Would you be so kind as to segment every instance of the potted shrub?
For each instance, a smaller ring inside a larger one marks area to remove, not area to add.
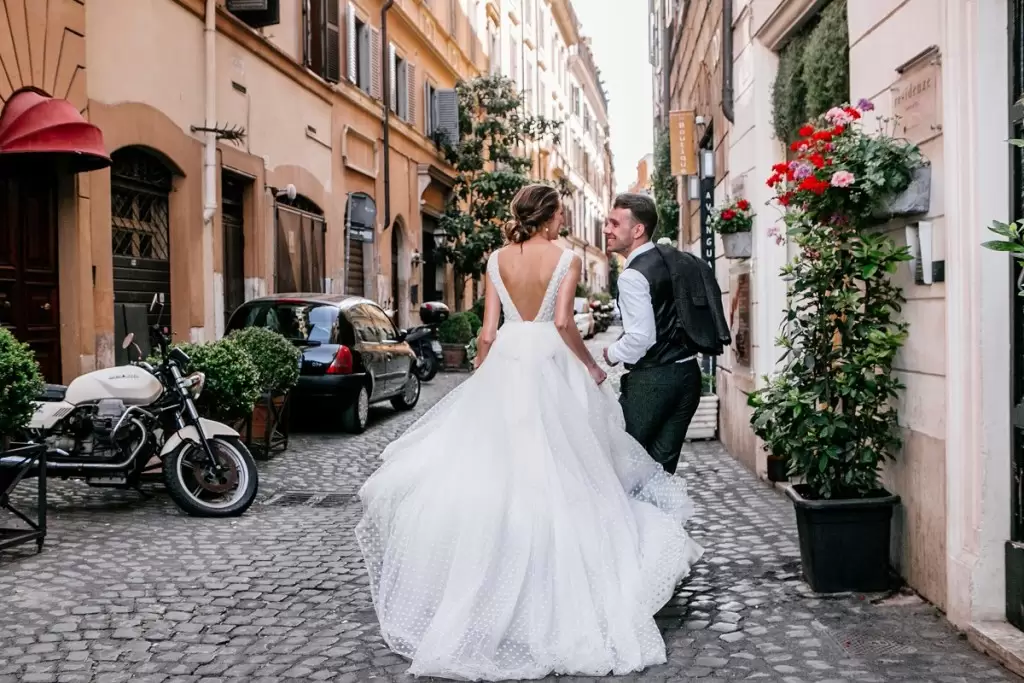
[[[250,327],[235,331],[227,337],[241,346],[256,367],[261,395],[252,412],[245,422],[243,433],[246,437],[246,443],[257,457],[269,457],[272,453],[286,450],[288,442],[287,415],[289,391],[298,382],[301,353],[297,347],[280,334],[265,328]]]
[[[27,345],[16,340],[10,330],[0,327],[0,451],[6,451],[11,440],[21,433],[28,423],[35,411],[35,403],[42,391],[44,384],[34,354]]]
[[[205,417],[234,425],[251,415],[253,408],[261,394],[259,371],[244,348],[232,338],[225,338],[216,342],[199,344],[178,344],[191,360],[189,370],[203,372],[206,379],[205,387],[196,402],[198,411]]]
[[[472,326],[468,315],[464,311],[453,315],[441,324],[438,329],[438,338],[442,345],[444,367],[451,369],[460,369],[466,367],[467,357],[467,346],[473,338]]]
[[[689,425],[686,436],[686,440],[695,440],[714,439],[717,434],[719,399],[714,390],[712,374],[702,373],[702,394],[696,411]]]
[[[709,226],[712,231],[721,235],[726,258],[735,259],[750,258],[752,254],[752,235],[753,215],[749,202],[745,199],[740,199],[713,210],[709,219]]]
[[[804,576],[817,592],[880,591],[889,587],[889,549],[892,510],[900,499],[880,486],[879,468],[903,446],[894,403],[902,387],[891,366],[907,335],[907,325],[898,319],[904,294],[889,278],[910,257],[906,247],[897,246],[886,232],[871,231],[878,208],[905,189],[922,161],[917,148],[886,133],[867,135],[857,122],[871,104],[862,100],[858,107],[836,107],[800,130],[800,139],[793,143],[794,161],[778,165],[767,183],[776,190],[776,201],[785,208],[784,221],[799,253],[781,272],[789,284],[789,304],[779,343],[786,349],[778,375],[749,396],[754,430],[770,454],[788,460],[788,474],[800,482],[786,489],[796,509]]]

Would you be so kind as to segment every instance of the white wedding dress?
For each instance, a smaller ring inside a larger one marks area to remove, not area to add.
[[[682,528],[693,510],[682,478],[667,475],[625,431],[621,410],[607,382],[600,388],[561,338],[553,322],[557,293],[575,255],[566,251],[559,261],[535,321],[523,321],[502,282],[494,253],[487,271],[501,299],[506,321],[481,368],[383,451],[383,464],[359,491],[365,514],[355,530],[368,568],[373,601],[386,643],[397,653],[411,660],[410,674],[468,680],[534,679],[553,674],[589,675],[625,674],[667,661],[664,642],[653,618],[703,551]]]

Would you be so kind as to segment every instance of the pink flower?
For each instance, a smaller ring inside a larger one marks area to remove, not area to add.
[[[826,120],[833,126],[846,126],[853,122],[854,118],[846,111],[840,107],[834,107],[824,114]]]
[[[855,180],[854,174],[848,171],[836,171],[831,178],[830,183],[833,187],[844,188],[851,186]]]
[[[785,242],[785,238],[780,228],[776,225],[771,227],[766,233],[771,237],[773,237],[777,245],[783,245]]]

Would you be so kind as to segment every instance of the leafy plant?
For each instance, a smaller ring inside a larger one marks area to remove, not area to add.
[[[729,203],[712,211],[709,220],[709,226],[713,232],[721,234],[732,234],[742,232],[750,232],[752,228],[754,215],[751,210],[750,202],[745,199],[741,199]]]
[[[908,326],[898,318],[904,300],[902,291],[889,280],[901,263],[910,259],[907,247],[897,246],[887,234],[865,229],[874,224],[873,213],[885,199],[907,187],[914,167],[922,162],[917,149],[884,133],[869,137],[856,121],[871,104],[862,100],[857,109],[840,106],[800,131],[802,139],[793,146],[800,156],[791,163],[778,165],[768,184],[776,190],[776,201],[785,208],[784,222],[800,252],[781,272],[789,282],[789,305],[778,344],[785,349],[780,372],[748,397],[754,430],[771,454],[789,460],[789,473],[803,478],[810,498],[859,498],[873,495],[879,489],[879,468],[903,445],[894,402],[903,387],[892,371],[893,359],[907,337]]]
[[[618,279],[622,268],[617,258],[611,257],[609,259],[609,294],[613,299],[617,299],[618,295]]]
[[[35,403],[42,391],[44,385],[34,353],[27,344],[19,342],[8,329],[0,327],[0,437],[15,437],[29,422],[35,411]]]
[[[1024,264],[1024,221],[1004,223],[995,220],[988,229],[1002,239],[984,242],[982,246],[991,250],[1010,253],[1018,262]],[[1024,148],[1024,139],[1010,139],[1009,143],[1020,148]],[[1018,287],[1018,296],[1024,296],[1024,289]],[[1018,103],[1024,103],[1024,97]]]
[[[265,391],[287,391],[297,383],[299,376],[299,361],[302,354],[297,347],[280,334],[269,329],[258,327],[247,327],[229,334],[229,338],[238,343],[248,354],[258,371],[260,387]]]
[[[464,313],[468,322],[469,322],[472,334],[475,337],[482,327],[482,321],[480,316],[473,311],[468,311]]]
[[[468,344],[474,336],[471,323],[467,313],[463,312],[454,314],[441,324],[438,329],[438,337],[441,342],[445,344],[462,345]]]
[[[186,343],[174,344],[190,357],[189,371],[203,372],[206,379],[205,387],[196,402],[198,410],[203,416],[220,421],[230,422],[249,416],[262,392],[259,370],[243,346],[233,338],[225,338],[215,342],[199,344]],[[160,356],[155,356],[150,362],[159,364]]]
[[[663,128],[656,133],[654,166],[651,178],[652,189],[658,216],[658,225],[652,242],[664,237],[675,239],[678,235],[680,209],[677,199],[677,179],[672,175],[671,164],[671,153],[669,132],[667,128]]]
[[[773,127],[777,138],[786,142],[793,140],[799,127],[804,121],[815,118],[830,108],[847,100],[849,96],[849,45],[846,0],[833,0],[819,14],[816,21],[803,29],[786,44],[780,52],[778,72],[772,90]]]
[[[521,154],[522,142],[547,140],[557,145],[559,123],[543,118],[523,114],[523,100],[513,80],[499,75],[488,75],[458,84],[456,88],[459,102],[460,143],[456,146],[446,145],[444,151],[447,160],[457,172],[450,202],[438,224],[445,238],[438,252],[453,268],[457,293],[461,292],[469,279],[479,280],[485,271],[487,255],[504,244],[503,227],[511,218],[509,205],[516,192],[531,181],[532,157]]]

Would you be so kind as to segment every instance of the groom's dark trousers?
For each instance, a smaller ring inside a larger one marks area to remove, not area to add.
[[[702,389],[701,365],[695,360],[635,369],[624,376],[621,383],[620,401],[624,414],[627,432],[643,445],[649,454],[670,474],[676,471],[682,446],[690,423],[698,407]]]

